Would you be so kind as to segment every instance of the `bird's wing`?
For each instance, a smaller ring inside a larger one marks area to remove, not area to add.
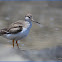
[[[18,33],[18,32],[22,31],[23,28],[22,28],[24,25],[24,21],[22,20],[18,20],[20,21],[17,21],[11,24],[8,28],[8,32],[12,34]]]
[[[22,26],[15,26],[17,27],[12,27],[7,30],[9,32],[6,34],[14,34],[19,32],[22,31]]]
[[[24,21],[22,20],[20,20],[15,22],[11,24],[10,24],[8,28],[10,28],[18,26],[23,26],[24,25]]]
[[[22,20],[15,22],[8,26],[10,27],[2,29],[0,31],[0,35],[7,34],[14,34],[19,32],[22,31],[22,27],[24,26],[24,22]]]

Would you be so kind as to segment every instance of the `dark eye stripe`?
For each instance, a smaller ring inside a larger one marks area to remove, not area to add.
[[[29,17],[30,19],[30,16]]]
[[[28,17],[30,18],[30,16],[25,16]]]

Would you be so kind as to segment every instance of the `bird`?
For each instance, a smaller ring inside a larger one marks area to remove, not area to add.
[[[4,38],[8,38],[6,39],[12,40],[13,46],[14,49],[14,41],[16,41],[17,46],[19,49],[18,40],[20,40],[25,37],[27,37],[27,36],[29,33],[32,26],[32,21],[36,23],[40,24],[40,23],[33,20],[32,14],[29,13],[25,15],[25,19],[23,20],[19,20],[9,25],[9,26],[2,29],[0,29],[0,36],[3,36]]]

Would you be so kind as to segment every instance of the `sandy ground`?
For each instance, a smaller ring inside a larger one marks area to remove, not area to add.
[[[36,21],[40,22],[41,24],[41,26],[38,26],[40,25],[34,23],[33,21],[32,25],[33,24],[29,34],[27,37],[18,41],[19,45],[19,50],[16,46],[16,45],[15,43],[15,47],[13,50],[12,45],[12,41],[4,38],[2,37],[0,37],[0,61],[24,61],[31,60],[36,61],[34,60],[38,61],[36,60],[40,61],[39,60],[45,61],[43,60],[60,60],[58,59],[59,57],[61,61],[62,59],[61,60],[62,56],[62,52],[61,54],[62,48],[61,44],[62,46],[62,2],[52,2],[46,1],[42,2],[44,1],[38,2],[39,1],[35,2],[32,1],[32,2],[27,1],[29,2],[25,1],[27,2],[22,1],[18,2],[19,1],[15,2],[15,1],[13,2],[0,2],[0,29],[6,27],[13,22],[17,21],[18,20],[23,19],[24,21],[24,16],[29,12],[33,15],[33,19]]]

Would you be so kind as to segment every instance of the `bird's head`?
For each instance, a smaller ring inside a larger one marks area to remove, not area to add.
[[[25,20],[31,20],[32,22],[33,18],[32,20],[32,15],[29,13],[25,16]]]
[[[34,22],[40,24],[39,22],[33,20],[32,14],[28,13],[25,17],[25,20],[29,21],[29,20]]]

